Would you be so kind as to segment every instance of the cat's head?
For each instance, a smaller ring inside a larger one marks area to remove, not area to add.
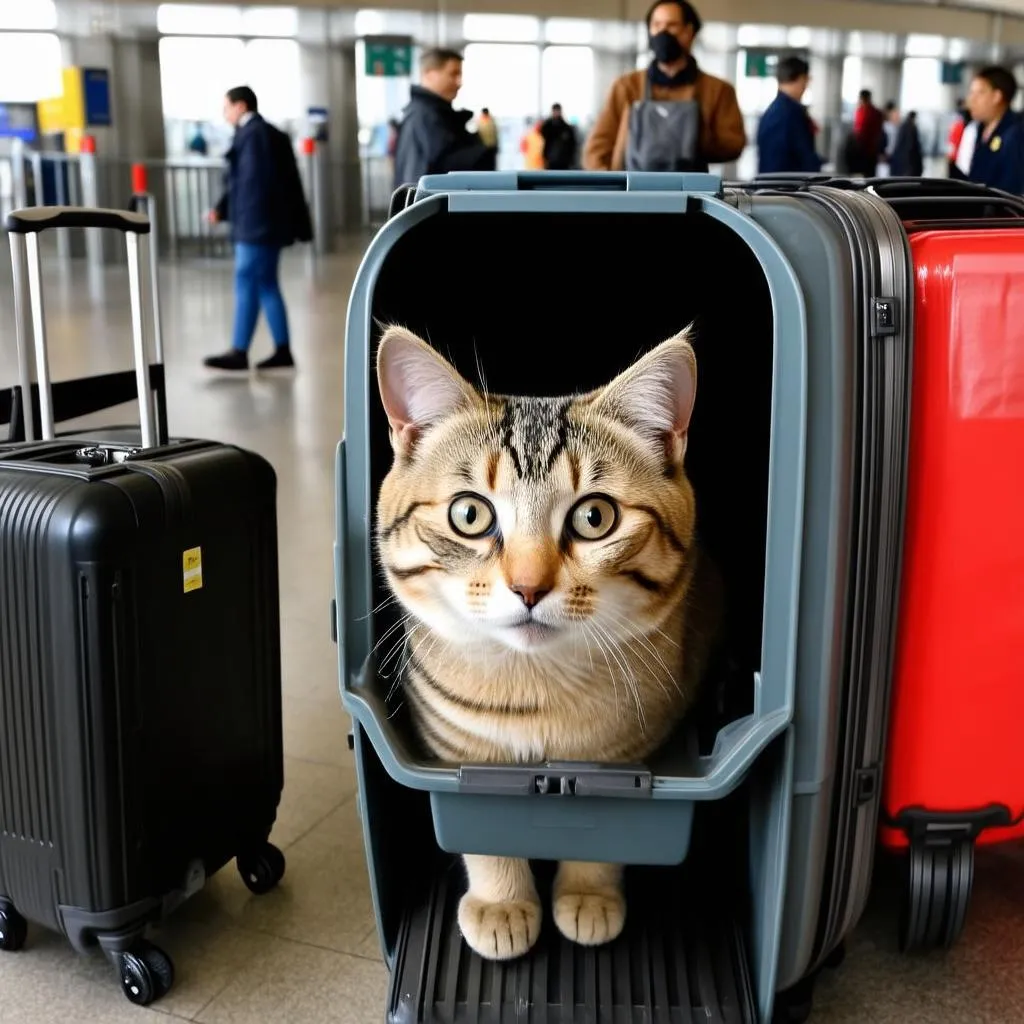
[[[583,649],[581,640],[628,642],[660,623],[677,608],[685,590],[695,526],[695,500],[682,466],[696,387],[696,361],[688,330],[660,344],[606,386],[589,394],[556,398],[513,398],[480,393],[429,345],[401,327],[389,327],[381,340],[377,366],[380,395],[390,423],[394,462],[380,489],[377,512],[378,553],[390,586],[406,610],[454,645],[498,647],[529,652]]]

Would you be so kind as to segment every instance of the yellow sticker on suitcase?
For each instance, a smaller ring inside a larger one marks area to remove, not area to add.
[[[183,556],[183,587],[185,594],[203,588],[202,565],[202,556],[201,547],[195,547],[184,551]]]

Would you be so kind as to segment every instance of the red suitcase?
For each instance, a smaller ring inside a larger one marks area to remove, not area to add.
[[[910,235],[915,268],[915,329],[908,492],[896,661],[883,796],[881,838],[884,845],[907,853],[908,889],[900,928],[902,949],[919,949],[953,945],[963,926],[971,889],[975,844],[997,843],[1024,835],[1024,677],[1024,485],[1020,477],[1024,456],[1024,228],[958,228],[928,230]]]

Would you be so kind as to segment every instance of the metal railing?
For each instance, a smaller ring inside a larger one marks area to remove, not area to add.
[[[226,225],[211,224],[207,216],[223,194],[225,165],[222,159],[196,156],[167,160],[150,160],[138,161],[149,170],[150,187],[162,212],[161,228],[159,241],[163,251],[172,258],[183,257],[222,258],[231,256],[230,232]]]
[[[372,155],[363,157],[361,161],[362,205],[362,224],[364,228],[374,228],[384,223],[387,217],[393,186],[394,173],[392,160],[385,156]]]
[[[198,156],[133,161],[89,153],[74,154],[33,150],[16,142],[7,153],[0,152],[0,228],[9,210],[34,205],[70,205],[127,207],[133,192],[133,167],[145,167],[148,192],[152,194],[161,214],[154,248],[162,258],[229,258],[232,253],[229,224],[211,224],[207,216],[224,191],[225,160]],[[386,218],[392,190],[393,171],[390,158],[370,154],[349,162],[331,160],[326,152],[305,147],[298,160],[315,230],[315,253],[331,252],[333,238],[340,232],[378,227]],[[100,235],[98,241],[82,230],[64,229],[53,234],[60,255],[77,256],[90,255],[89,246],[100,246],[97,258],[104,262],[119,262],[124,255]]]
[[[11,209],[36,205],[70,205],[126,207],[132,194],[132,168],[136,162],[86,153],[42,152],[24,147],[16,140],[8,155],[0,156],[0,213],[4,218]],[[210,224],[206,215],[223,193],[224,160],[201,158],[184,158],[176,160],[148,160],[140,162],[149,170],[150,188],[162,212],[157,248],[163,256],[221,258],[232,254],[228,226]],[[60,255],[86,255],[89,235],[71,229],[54,232]]]

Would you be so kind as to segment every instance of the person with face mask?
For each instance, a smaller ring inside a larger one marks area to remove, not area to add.
[[[586,143],[583,158],[583,167],[592,170],[706,171],[710,163],[726,163],[739,158],[747,142],[742,114],[732,85],[700,70],[690,50],[702,23],[699,14],[688,0],[657,0],[649,12],[646,22],[653,59],[647,69],[624,74],[613,83],[604,107]]]

